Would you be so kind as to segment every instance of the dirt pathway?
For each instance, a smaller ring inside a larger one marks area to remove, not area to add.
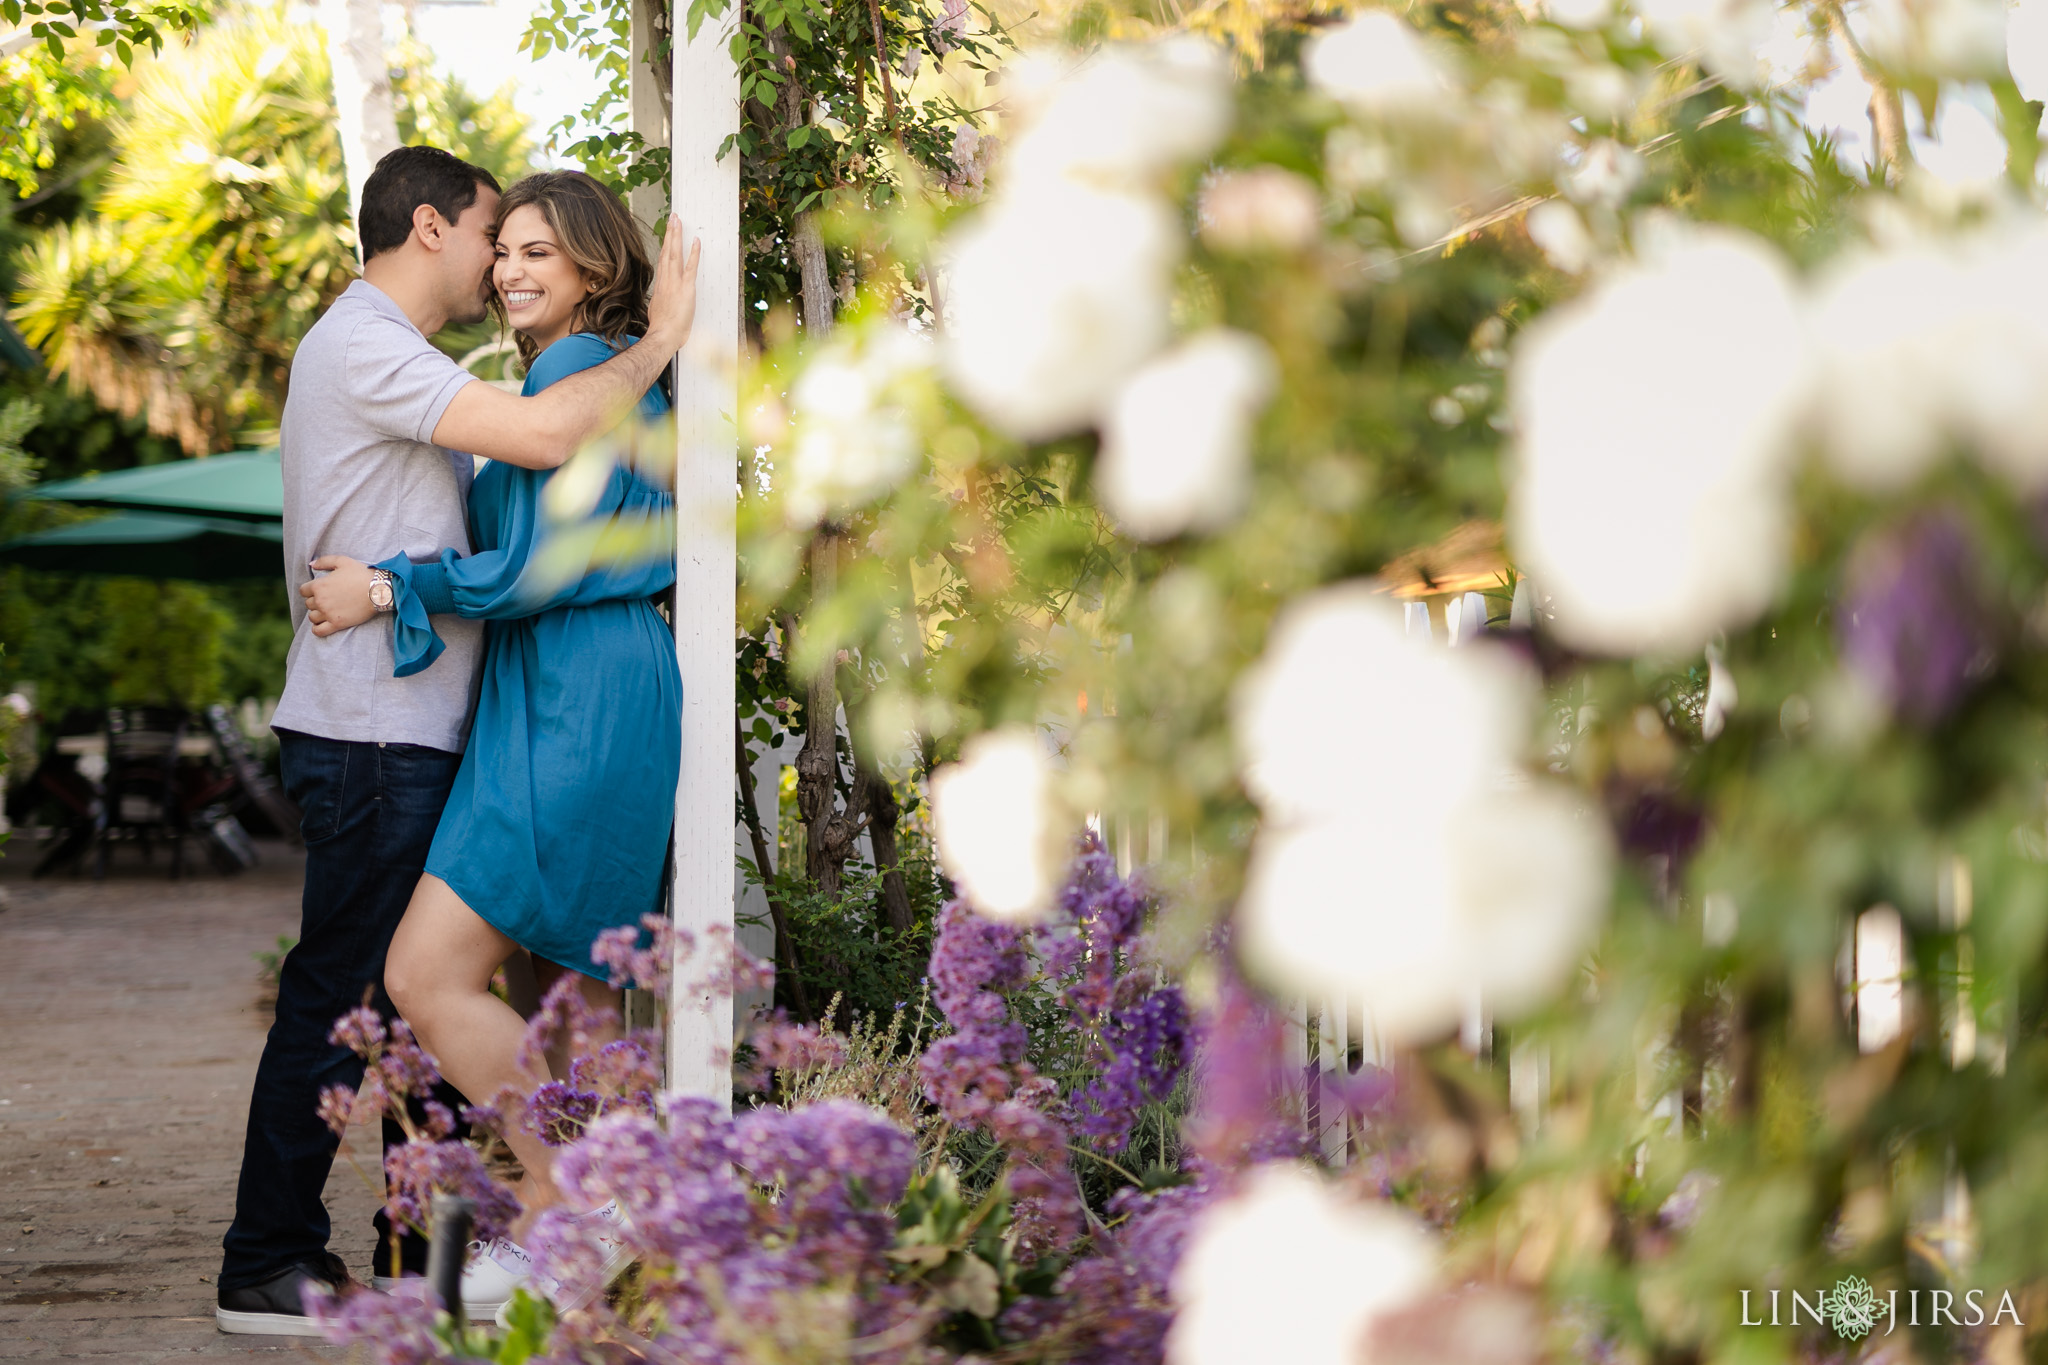
[[[341,1353],[286,1340],[221,1336],[212,1317],[221,1239],[231,1215],[249,1091],[270,1013],[260,999],[254,955],[295,930],[303,859],[283,845],[264,845],[259,869],[233,880],[202,871],[175,883],[128,854],[103,883],[65,877],[29,882],[32,849],[17,843],[0,865],[6,904],[0,908],[0,1360],[98,1360],[150,1362],[196,1355],[273,1354],[336,1360]],[[359,1276],[368,1276],[373,1199],[345,1164],[339,1164],[326,1192],[340,1252]]]

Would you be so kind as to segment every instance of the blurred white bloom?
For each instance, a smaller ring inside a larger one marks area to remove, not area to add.
[[[1359,1202],[1339,1195],[1313,1174],[1296,1166],[1267,1166],[1256,1171],[1239,1193],[1202,1213],[1173,1276],[1172,1294],[1178,1309],[1165,1344],[1169,1365],[1252,1365],[1256,1362],[1283,1362],[1287,1365],[1372,1365],[1366,1339],[1377,1316],[1418,1300],[1433,1285],[1438,1257],[1433,1239],[1415,1217],[1389,1204]]]
[[[1618,119],[1627,114],[1637,99],[1637,88],[1629,73],[1610,62],[1576,64],[1568,70],[1565,77],[1567,98],[1575,110],[1596,117]]]
[[[0,698],[0,704],[13,712],[17,717],[26,718],[31,712],[33,708],[28,698],[19,691],[8,693],[4,698]]]
[[[917,424],[904,407],[903,381],[930,368],[931,344],[897,326],[884,324],[862,331],[846,329],[803,370],[791,393],[795,429],[785,510],[795,524],[811,524],[832,513],[882,495],[917,468],[921,440]]]
[[[1253,421],[1273,390],[1276,366],[1264,342],[1245,333],[1218,329],[1193,338],[1149,363],[1120,391],[1105,421],[1103,449],[1095,480],[1103,504],[1124,532],[1140,540],[1162,540],[1190,531],[1210,531],[1228,523],[1242,508],[1248,493],[1248,451]]]
[[[1042,739],[1030,730],[1015,727],[981,734],[966,743],[959,762],[939,767],[931,778],[934,834],[941,863],[975,910],[992,918],[1006,920],[1034,918],[1048,906],[1053,888],[1051,795],[1051,766]]]
[[[2024,99],[2031,100],[2048,99],[2048,0],[2017,0],[2009,13],[2006,39],[2007,59],[2011,76]]]
[[[1982,110],[1952,94],[1944,100],[1930,137],[1912,139],[1915,165],[1953,190],[1982,191],[1996,185],[2005,174],[2009,151],[2002,132]]]
[[[1771,35],[1758,52],[1768,84],[1774,88],[1811,82],[1826,75],[1834,61],[1824,32],[1816,32],[1806,7],[1793,5],[1777,10],[1773,17]]]
[[[1838,263],[1820,283],[1811,318],[1819,366],[1815,409],[1826,455],[1834,470],[1852,485],[1875,490],[1896,488],[1918,477],[1939,453],[1947,418],[1943,388],[1948,355],[1969,341],[1964,335],[1963,272],[1952,258],[1929,247],[1909,247],[1888,252],[1853,255]]]
[[[1651,650],[1693,652],[1717,630],[1743,625],[1766,607],[1778,589],[1786,560],[1786,477],[1794,436],[1811,391],[1809,347],[1789,274],[1774,250],[1753,237],[1727,229],[1679,229],[1646,222],[1637,237],[1663,243],[1656,253],[1540,319],[1522,334],[1510,383],[1518,453],[1509,514],[1519,556],[1552,597],[1559,634],[1578,647],[1619,654]]]
[[[1476,991],[1504,1016],[1526,1007],[1557,986],[1589,939],[1604,899],[1606,853],[1599,828],[1558,791],[1530,784],[1515,770],[1531,702],[1529,680],[1508,656],[1481,641],[1453,651],[1407,635],[1399,609],[1364,585],[1346,585],[1317,593],[1290,607],[1239,694],[1234,717],[1246,785],[1264,813],[1240,909],[1239,942],[1253,971],[1293,992],[1348,995],[1369,1010],[1374,1026],[1396,1040],[1420,1039],[1452,1026]],[[1337,688],[1351,699],[1309,746],[1301,742],[1301,718]]]
[[[1585,148],[1578,163],[1559,177],[1560,188],[1571,198],[1579,202],[1603,205],[1612,208],[1624,202],[1643,174],[1641,157],[1637,152],[1610,139],[1599,139]]]
[[[1837,474],[1861,488],[1895,489],[1919,475],[1956,439],[2026,493],[2048,486],[2048,386],[2039,381],[2048,370],[2048,227],[2030,222],[1995,230],[1956,245],[1910,244],[1848,258],[1822,280],[1814,313],[1814,331],[1822,365],[1815,411],[1826,454]]]
[[[1594,252],[1593,241],[1579,213],[1566,202],[1551,200],[1537,206],[1529,212],[1525,223],[1529,236],[1553,266],[1569,274],[1582,274],[1591,264]]]
[[[946,368],[960,394],[988,420],[1023,440],[1048,439],[1099,419],[1110,396],[1167,338],[1170,280],[1183,244],[1175,214],[1146,191],[1146,183],[1179,162],[1204,156],[1227,131],[1231,115],[1229,72],[1214,45],[1190,37],[1109,50],[1073,69],[1041,58],[1015,63],[1007,86],[1022,111],[1022,129],[1010,144],[995,202],[948,241]]]
[[[1766,70],[1761,51],[1772,39],[1776,7],[1767,0],[1635,0],[1635,6],[1647,25],[1654,42],[1670,57],[1696,56],[1706,70],[1737,89],[1752,89],[1764,79]]]
[[[1048,439],[1095,421],[1122,383],[1169,337],[1170,279],[1182,245],[1178,225],[1165,206],[1149,198],[1063,187],[1040,187],[1023,196],[1009,190],[949,242],[947,326],[942,345],[944,364],[960,395],[993,424],[1024,440]]]
[[[1205,156],[1227,132],[1232,114],[1229,70],[1220,49],[1203,40],[1184,36],[1149,45],[1113,47],[1087,59],[1058,78],[1040,83],[1024,100],[1024,126],[1013,142],[1004,167],[1006,184],[1017,192],[1030,192],[1039,180],[1073,180],[1105,189],[1128,190],[1181,163]]]
[[[1866,0],[1859,13],[1857,27],[1867,53],[1886,70],[1895,73],[1952,78],[2003,78],[2006,72],[2007,6],[2004,0]]]
[[[1276,166],[1259,166],[1252,169],[1219,173],[1203,189],[1196,214],[1202,238],[1213,249],[1230,252],[1299,250],[1313,242],[1320,231],[1321,215],[1317,189],[1304,177]]]
[[[1247,787],[1270,821],[1296,823],[1347,814],[1366,801],[1390,815],[1403,806],[1445,807],[1494,784],[1511,768],[1526,736],[1530,681],[1505,653],[1482,649],[1455,652],[1409,644],[1400,610],[1363,583],[1327,588],[1295,602],[1280,618],[1260,662],[1246,675],[1233,715]],[[1300,743],[1302,720],[1332,688],[1357,689],[1356,704],[1347,704],[1340,722],[1320,727],[1314,745]],[[1359,774],[1379,774],[1379,779],[1361,784]]]
[[[1562,26],[1585,29],[1597,28],[1605,24],[1614,12],[1613,0],[1544,0],[1541,8],[1543,16]]]
[[[1313,38],[1305,57],[1304,69],[1312,85],[1363,113],[1382,115],[1445,110],[1452,101],[1454,88],[1442,63],[1413,28],[1391,14],[1377,10],[1363,12],[1345,24]]]

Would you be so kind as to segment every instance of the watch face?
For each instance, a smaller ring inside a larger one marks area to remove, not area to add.
[[[374,607],[381,609],[387,607],[391,604],[393,597],[392,588],[388,582],[378,581],[372,584],[370,588],[370,598]]]

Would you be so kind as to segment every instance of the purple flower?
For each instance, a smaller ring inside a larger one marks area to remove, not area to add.
[[[524,1127],[550,1146],[560,1147],[574,1141],[603,1109],[603,1098],[596,1093],[579,1089],[561,1081],[551,1081],[537,1088],[528,1099],[523,1117]]]
[[[356,1092],[346,1086],[338,1085],[323,1088],[320,1095],[318,1113],[323,1122],[337,1135],[342,1135],[352,1121],[356,1100]]]
[[[546,993],[539,1010],[528,1024],[517,1059],[521,1067],[545,1072],[545,1053],[565,1035],[572,1053],[583,1054],[590,1052],[591,1035],[618,1026],[619,1020],[615,1010],[593,1010],[584,998],[574,975],[566,974]]]
[[[330,1031],[329,1042],[335,1045],[345,1047],[366,1058],[371,1057],[385,1043],[386,1035],[383,1021],[376,1011],[366,1006],[359,1006],[340,1017]]]
[[[411,1140],[386,1151],[384,1164],[389,1188],[386,1209],[393,1221],[424,1232],[428,1230],[432,1193],[440,1191],[468,1197],[476,1204],[476,1236],[486,1239],[504,1234],[520,1211],[519,1201],[506,1188],[492,1180],[476,1150],[464,1142]]]
[[[593,964],[607,969],[609,983],[614,987],[630,987],[666,996],[668,988],[670,966],[679,940],[686,946],[692,941],[687,932],[679,935],[670,921],[660,915],[643,915],[640,927],[623,926],[603,931],[592,944],[591,957]]]
[[[305,1291],[305,1310],[330,1343],[341,1345],[368,1345],[379,1365],[418,1365],[455,1359],[447,1346],[434,1334],[439,1302],[430,1296],[420,1298],[376,1293],[364,1290],[338,1296],[314,1284]]]
[[[794,1024],[779,1018],[770,1021],[755,1032],[753,1039],[759,1064],[767,1069],[803,1072],[842,1064],[845,1059],[844,1041],[835,1036],[822,1035],[816,1026]]]
[[[1995,660],[1996,637],[1982,568],[1963,517],[1951,507],[1925,508],[1892,525],[1866,534],[1850,555],[1837,627],[1843,660],[1866,679],[1900,717],[1927,725],[1946,716]]]
[[[998,1022],[1008,1015],[1003,993],[1020,987],[1029,979],[1030,963],[1020,931],[974,914],[964,901],[956,900],[943,906],[929,966],[933,997],[944,1017],[958,1029]]]
[[[1226,979],[1218,1003],[1204,1022],[1194,1110],[1185,1127],[1195,1169],[1207,1172],[1230,1172],[1255,1162],[1301,1153],[1306,1142],[1300,1125],[1283,1114],[1280,1100],[1286,1070],[1282,1055],[1284,1021],[1233,976]]]
[[[1185,1064],[1187,1013],[1179,988],[1169,984],[1144,991],[1133,1004],[1112,1012],[1094,1050],[1105,1067],[1074,1099],[1081,1132],[1108,1143],[1113,1151],[1124,1148],[1144,1106],[1165,1101],[1177,1083]]]

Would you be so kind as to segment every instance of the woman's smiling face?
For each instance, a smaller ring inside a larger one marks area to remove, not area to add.
[[[543,348],[571,333],[578,309],[590,291],[581,271],[562,248],[539,207],[523,204],[509,215],[498,232],[493,280],[510,325]]]

